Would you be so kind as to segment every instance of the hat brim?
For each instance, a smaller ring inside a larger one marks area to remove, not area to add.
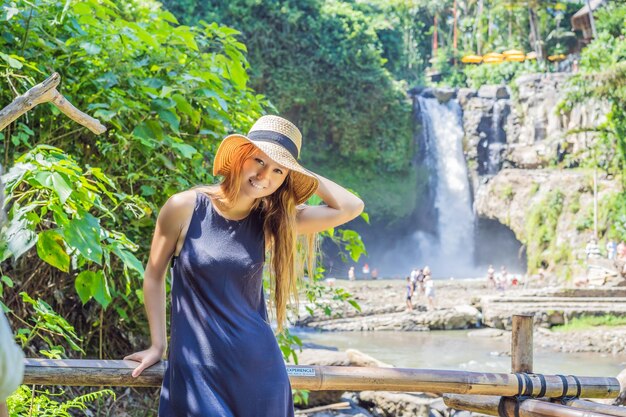
[[[248,143],[251,144],[263,152],[276,163],[288,168],[294,184],[294,190],[296,197],[296,204],[301,204],[305,202],[314,194],[317,189],[319,182],[315,174],[301,166],[295,158],[282,146],[273,142],[257,141],[252,140],[245,136],[240,134],[232,134],[223,139],[216,153],[213,166],[213,176],[221,175],[225,176],[230,173],[233,157],[238,151],[241,146]]]

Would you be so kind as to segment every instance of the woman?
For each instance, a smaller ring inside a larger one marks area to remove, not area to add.
[[[141,362],[132,375],[137,376],[146,368],[160,361],[166,349],[165,302],[165,272],[172,257],[172,301],[170,346],[159,408],[159,416],[248,417],[286,417],[294,414],[290,385],[283,359],[267,317],[262,284],[262,274],[266,250],[270,255],[269,269],[272,305],[280,331],[284,326],[289,297],[297,297],[296,278],[303,273],[303,263],[297,258],[296,234],[310,235],[347,222],[362,213],[363,202],[344,188],[303,168],[298,162],[301,145],[301,132],[288,121],[276,116],[263,116],[254,125],[247,136],[232,134],[223,140],[215,156],[213,174],[225,176],[219,185],[193,189],[171,196],[159,214],[144,279],[144,296],[151,336],[151,348],[124,358]],[[320,206],[302,206],[314,192],[327,204]]]

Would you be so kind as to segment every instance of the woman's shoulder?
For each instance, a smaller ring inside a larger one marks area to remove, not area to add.
[[[194,189],[190,189],[185,191],[180,192],[173,195],[167,200],[163,207],[164,208],[170,208],[179,210],[191,207],[192,209],[195,205],[197,194],[201,192],[201,191]]]
[[[180,192],[173,195],[168,199],[162,207],[159,214],[159,218],[169,221],[183,221],[190,216],[194,209],[196,204],[197,194],[200,192],[193,189]]]

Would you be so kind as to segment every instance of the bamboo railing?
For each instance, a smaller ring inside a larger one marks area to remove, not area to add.
[[[514,315],[512,322],[511,368],[520,378],[520,393],[512,396],[480,396],[447,394],[443,396],[445,404],[451,408],[502,417],[543,417],[547,416],[564,417],[605,417],[609,416],[626,417],[626,409],[620,407],[596,403],[580,399],[579,397],[598,398],[587,395],[582,392],[583,378],[572,376],[558,376],[563,382],[563,390],[561,394],[556,396],[546,389],[547,381],[541,381],[538,388],[532,377],[537,375],[531,374],[533,365],[533,314],[529,315]],[[575,387],[575,393],[571,394],[569,389]],[[554,403],[557,399],[561,404]],[[616,378],[609,378],[619,382]],[[534,389],[539,388],[539,393]]]
[[[626,417],[626,409],[582,400],[578,397],[607,399],[618,397],[621,387],[616,378],[532,374],[533,315],[518,315],[513,317],[511,374],[419,369],[322,366],[287,366],[287,371],[293,388],[315,391],[324,390],[360,391],[369,390],[444,393],[444,401],[448,407],[502,417],[604,417],[609,416]],[[132,361],[114,360],[65,360],[27,359],[24,383],[39,385],[112,386],[160,387],[167,363],[161,362],[147,369],[137,378],[131,377],[131,372],[138,364]],[[557,400],[562,404],[550,402]]]
[[[371,390],[467,394],[484,395],[517,396],[527,389],[526,384],[520,387],[518,377],[514,374],[468,372],[460,371],[395,368],[353,367],[335,366],[286,366],[293,388],[317,391],[322,390],[339,390],[350,391]],[[143,371],[139,378],[133,378],[130,373],[138,364],[132,361],[110,360],[68,360],[26,359],[25,384],[48,385],[96,386],[108,385],[115,386],[160,387],[166,364],[162,362]],[[616,398],[620,391],[620,384],[616,378],[594,377],[579,377],[582,395],[589,398]],[[546,396],[561,397],[567,384],[565,395],[576,395],[576,386],[573,377],[567,377],[569,381],[565,383],[558,375],[545,375],[546,387]],[[541,387],[539,375],[532,375],[533,391],[537,396]]]

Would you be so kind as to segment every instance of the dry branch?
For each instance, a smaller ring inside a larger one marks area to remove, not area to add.
[[[23,94],[14,99],[13,102],[0,111],[0,132],[7,126],[23,114],[30,110],[37,105],[46,102],[50,102],[71,119],[84,126],[96,134],[104,133],[107,129],[97,120],[77,109],[55,89],[60,84],[60,75],[56,72],[41,83],[36,85]]]

